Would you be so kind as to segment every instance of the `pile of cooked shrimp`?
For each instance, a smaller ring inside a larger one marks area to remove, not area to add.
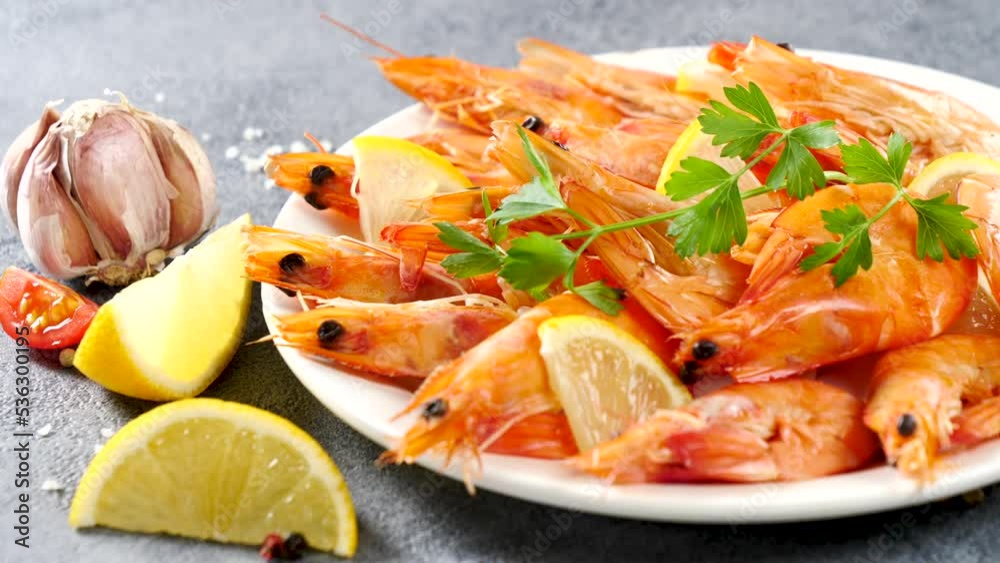
[[[680,134],[707,103],[707,96],[677,92],[674,77],[611,65],[533,38],[519,44],[523,59],[515,70],[485,67],[451,57],[395,57],[375,60],[387,79],[433,111],[435,128],[410,139],[446,157],[479,188],[420,200],[427,220],[388,225],[375,246],[346,238],[309,235],[258,226],[247,229],[246,273],[253,279],[322,305],[278,318],[279,342],[324,360],[382,376],[422,380],[404,413],[417,413],[409,430],[381,460],[406,464],[429,452],[474,463],[482,452],[566,460],[575,468],[618,482],[798,480],[851,471],[885,460],[905,475],[925,482],[942,470],[941,457],[1000,435],[1000,263],[1000,195],[981,177],[967,215],[978,223],[979,259],[920,260],[913,251],[918,219],[909,207],[894,206],[871,231],[875,266],[836,286],[827,266],[804,272],[797,265],[811,250],[823,211],[852,203],[873,214],[893,195],[885,185],[843,185],[798,201],[776,196],[748,211],[748,238],[728,253],[680,258],[665,225],[649,225],[600,237],[588,249],[575,271],[578,284],[599,280],[624,291],[624,311],[611,316],[556,285],[549,299],[515,289],[493,273],[459,280],[439,264],[456,250],[441,242],[434,222],[447,221],[486,243],[485,201],[493,209],[535,175],[517,133],[519,125],[551,169],[570,208],[597,224],[610,224],[675,209],[677,204],[655,189],[661,165]],[[965,150],[998,156],[998,126],[956,99],[889,80],[816,62],[756,37],[748,44],[722,43],[712,46],[707,62],[738,84],[756,83],[790,124],[833,119],[842,139],[865,138],[882,148],[895,130],[914,143],[907,179],[938,157]],[[579,451],[540,358],[537,328],[547,318],[571,313],[604,318],[636,336],[697,391],[695,400],[679,409],[658,412],[590,451]],[[354,167],[350,156],[315,152],[272,156],[266,170],[278,185],[298,193],[317,210],[356,220],[359,206],[352,195]],[[510,240],[532,232],[559,233],[576,227],[570,218],[553,213],[511,223]],[[843,164],[836,147],[814,152],[829,170]],[[736,383],[699,394],[702,381]]]

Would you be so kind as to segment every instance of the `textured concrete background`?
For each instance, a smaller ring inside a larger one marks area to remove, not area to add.
[[[175,118],[198,134],[212,135],[204,144],[220,178],[223,223],[250,209],[259,223],[271,223],[286,195],[279,190],[264,191],[261,176],[244,173],[238,161],[223,158],[231,144],[256,157],[269,144],[287,145],[306,130],[337,143],[411,102],[382,80],[362,55],[375,54],[369,47],[355,52],[351,38],[318,20],[324,10],[408,54],[452,53],[484,63],[507,66],[516,62],[515,40],[534,35],[590,52],[700,43],[718,39],[744,40],[753,32],[796,46],[854,52],[908,61],[999,84],[996,50],[1000,21],[991,0],[925,0],[809,2],[804,0],[648,1],[558,0],[481,2],[399,0],[400,13],[380,22],[372,12],[389,8],[390,0],[288,2],[233,0],[134,3],[121,0],[5,0],[0,7],[0,116],[0,145],[5,145],[39,114],[46,99],[98,97],[105,88],[124,90],[136,104]],[[579,515],[553,542],[538,539],[552,523],[566,520],[561,512],[484,492],[470,498],[461,485],[417,468],[376,469],[372,463],[381,450],[334,418],[302,388],[270,345],[242,348],[230,368],[205,394],[259,406],[289,418],[317,438],[339,463],[354,495],[361,529],[357,561],[556,561],[613,560],[861,562],[998,561],[1000,503],[993,492],[984,504],[967,510],[938,506],[828,522],[763,527],[675,526]],[[52,435],[34,440],[31,550],[13,547],[11,438],[0,438],[0,560],[14,562],[255,562],[253,549],[99,531],[74,533],[65,522],[73,489],[101,438],[100,428],[116,428],[153,405],[115,395],[37,355],[33,360],[33,426],[53,425]],[[0,338],[0,435],[12,429],[13,350],[7,338]],[[0,265],[29,265],[17,239],[5,230],[0,243]],[[266,333],[257,302],[254,307],[248,339]],[[36,487],[51,477],[67,487],[64,493],[42,492]],[[247,126],[264,129],[263,139],[245,143],[240,134]]]

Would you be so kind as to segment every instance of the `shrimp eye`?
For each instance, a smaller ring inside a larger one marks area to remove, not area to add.
[[[310,172],[310,180],[313,185],[321,185],[329,179],[335,176],[334,171],[329,166],[323,165],[316,165]]]
[[[697,370],[699,366],[697,362],[689,361],[684,363],[683,367],[678,374],[682,382],[686,385],[691,385],[697,382]]]
[[[533,132],[538,133],[540,129],[544,126],[544,121],[537,116],[529,115],[522,123],[523,128]]]
[[[700,340],[695,342],[692,348],[692,355],[697,360],[706,360],[711,358],[718,353],[719,349],[717,344],[709,340]]]
[[[304,200],[311,206],[316,209],[321,211],[327,209],[327,206],[320,202],[318,198],[319,197],[318,192],[312,191],[304,196]]]
[[[909,413],[905,413],[900,416],[897,422],[897,432],[902,437],[908,437],[914,434],[917,429],[917,420],[915,416]]]
[[[295,253],[290,253],[281,258],[279,262],[279,267],[281,271],[287,274],[291,274],[306,266],[306,260],[301,254]]]
[[[336,321],[332,320],[325,320],[320,325],[317,331],[317,337],[321,346],[326,347],[330,347],[343,332],[344,330],[342,325]]]
[[[447,403],[443,398],[437,398],[427,402],[424,404],[421,416],[426,420],[430,420],[443,417],[447,412],[448,408]]]

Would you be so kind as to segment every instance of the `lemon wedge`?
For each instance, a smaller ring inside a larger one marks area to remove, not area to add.
[[[978,153],[958,152],[941,157],[931,162],[909,183],[908,190],[913,194],[920,197],[931,197],[946,193],[954,194],[959,184],[963,178],[973,175],[981,175],[996,176],[1000,175],[1000,162]]]
[[[86,376],[110,390],[133,397],[161,401],[194,396],[204,390],[223,370],[239,345],[249,310],[251,282],[244,275],[241,227],[250,223],[249,214],[211,234],[200,244],[174,260],[156,276],[138,281],[127,287],[99,309],[75,354],[74,365]]]
[[[314,439],[286,419],[250,406],[213,399],[189,399],[162,405],[136,418],[114,435],[90,463],[77,489],[70,508],[69,523],[74,528],[100,526],[141,533],[162,533],[227,543],[260,545],[268,534],[302,534],[310,547],[348,557],[356,550],[357,527],[353,506],[345,481],[332,460]]]
[[[713,137],[704,133],[698,120],[694,118],[681,134],[666,156],[657,181],[656,188],[660,193],[665,193],[665,185],[673,173],[681,169],[681,164],[684,159],[691,157],[698,157],[716,163],[729,172],[733,173],[739,170],[746,164],[739,158],[722,156],[722,145],[712,145]],[[745,173],[740,179],[738,184],[741,191],[761,187],[760,183],[752,173]]]
[[[426,215],[416,201],[437,194],[459,191],[472,187],[471,181],[442,156],[424,147],[403,139],[378,136],[364,136],[353,139],[356,184],[355,194],[359,207],[362,236],[366,242],[379,242],[381,229],[389,223],[418,220]]]
[[[728,70],[707,60],[695,59],[684,63],[679,67],[676,78],[675,88],[678,92],[695,95],[703,95],[711,99],[725,100],[723,88],[737,85]]]
[[[539,326],[538,332],[541,343],[541,353],[547,369],[549,382],[563,407],[576,442],[582,452],[618,435],[631,425],[645,418],[657,410],[676,408],[692,400],[689,391],[651,350],[634,337],[607,321],[578,315],[548,319]]]

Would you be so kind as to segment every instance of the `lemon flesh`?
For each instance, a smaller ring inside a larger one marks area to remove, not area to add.
[[[260,545],[268,534],[302,533],[310,547],[348,557],[355,552],[357,532],[353,506],[345,481],[328,455],[309,435],[285,419],[254,407],[213,399],[189,399],[162,405],[136,418],[112,437],[87,468],[71,504],[69,521],[72,528],[102,526],[134,532],[162,533],[227,543]]]
[[[251,282],[244,276],[241,227],[250,223],[249,214],[211,234],[199,245],[174,260],[156,276],[133,283],[100,308],[76,352],[73,363],[83,374],[110,390],[137,398],[162,401],[194,396],[203,391],[223,370],[239,345],[249,310]]]
[[[418,220],[426,215],[419,205],[419,200],[437,194],[459,191],[472,187],[472,182],[444,157],[424,147],[403,139],[378,136],[362,136],[352,141],[356,171],[357,190],[355,194],[359,207],[359,220],[363,239],[368,242],[379,242],[382,228],[391,223]]]
[[[539,326],[541,353],[546,366],[550,385],[562,405],[575,440],[582,452],[619,435],[632,424],[644,419],[659,409],[678,408],[691,400],[690,392],[663,364],[659,358],[637,339],[607,321],[583,316],[572,315],[549,319]]]
[[[713,137],[704,133],[698,120],[694,118],[678,138],[676,142],[666,156],[657,181],[656,188],[660,193],[665,193],[665,185],[673,174],[681,169],[681,164],[686,158],[696,157],[716,163],[730,173],[734,173],[744,167],[744,161],[738,158],[722,156],[722,145],[712,145]],[[760,183],[752,173],[747,173],[742,175],[737,184],[741,191],[761,187]]]
[[[945,193],[954,194],[961,180],[967,176],[976,175],[983,175],[996,176],[1000,175],[1000,162],[978,153],[958,152],[941,157],[928,164],[910,183],[907,189],[912,194],[921,197],[933,197]]]

